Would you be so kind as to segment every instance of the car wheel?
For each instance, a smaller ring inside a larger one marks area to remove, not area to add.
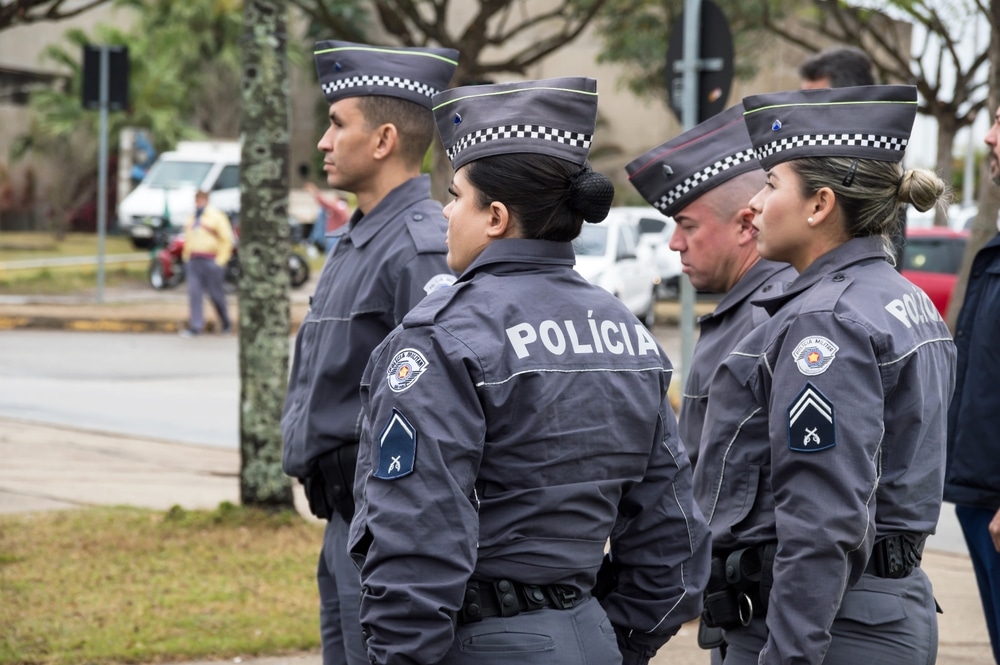
[[[288,265],[291,287],[296,288],[301,286],[309,279],[310,271],[308,264],[304,258],[294,252],[289,255]]]
[[[151,248],[153,244],[153,238],[149,237],[142,237],[130,236],[131,243],[134,248],[140,250],[147,250]]]
[[[656,319],[656,294],[654,289],[648,309],[641,318],[642,323],[647,329],[651,329],[654,327]]]
[[[148,280],[150,285],[157,290],[161,290],[166,288],[166,279],[163,273],[162,267],[159,261],[154,259],[151,263],[148,273]]]

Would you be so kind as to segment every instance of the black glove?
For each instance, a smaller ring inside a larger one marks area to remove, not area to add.
[[[341,447],[322,456],[317,460],[318,470],[304,482],[307,495],[312,513],[321,519],[330,519],[335,512],[346,522],[350,524],[355,508],[353,495],[354,475],[357,466],[358,444],[354,443]]]
[[[617,589],[620,566],[612,562],[610,554],[606,554],[598,571],[596,577],[595,585],[592,591],[593,597],[600,601]]]
[[[614,625],[618,646],[622,656],[622,665],[647,665],[652,657],[656,655],[656,650],[627,639],[626,635],[629,631],[627,629]]]

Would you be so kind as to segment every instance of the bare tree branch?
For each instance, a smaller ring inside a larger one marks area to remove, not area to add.
[[[62,6],[65,0],[8,0],[0,3],[0,30],[16,26],[42,21],[56,21],[74,17],[109,1],[110,0],[92,0],[71,9],[64,9]]]

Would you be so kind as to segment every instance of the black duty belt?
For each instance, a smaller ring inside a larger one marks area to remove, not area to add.
[[[923,547],[926,538],[926,534],[899,534],[882,538],[876,542],[864,573],[888,579],[899,579],[907,576],[920,565]]]
[[[518,614],[547,608],[552,609],[570,609],[586,599],[589,595],[578,593],[574,588],[558,585],[530,585],[504,579],[491,582],[479,580],[470,580],[467,584],[463,605],[460,611],[454,617],[458,624],[474,623],[490,617],[510,617]]]

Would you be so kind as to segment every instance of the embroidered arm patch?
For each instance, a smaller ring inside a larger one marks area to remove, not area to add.
[[[834,404],[810,383],[807,384],[788,408],[788,446],[790,450],[800,452],[815,452],[836,446],[835,431]]]
[[[417,440],[417,432],[399,410],[393,409],[390,417],[379,437],[379,446],[377,463],[373,476],[385,480],[394,480],[410,474],[414,469]]]

